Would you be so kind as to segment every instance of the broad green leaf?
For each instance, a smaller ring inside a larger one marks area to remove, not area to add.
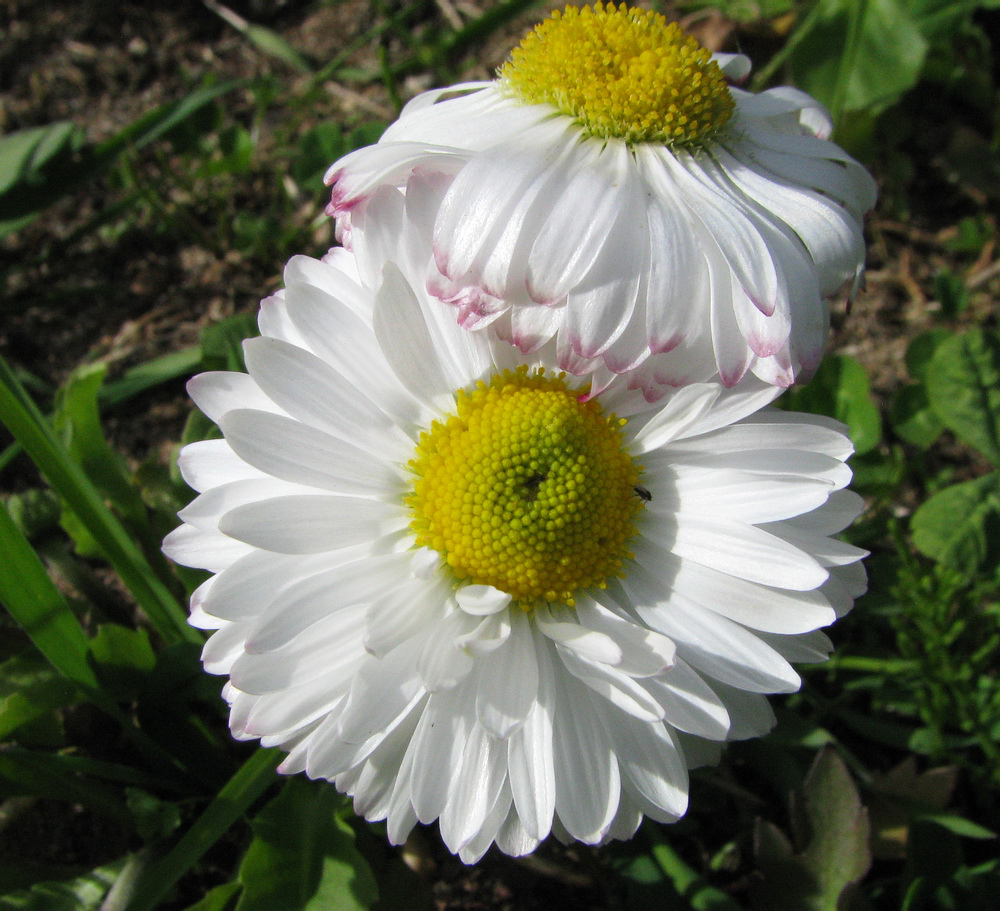
[[[890,421],[894,430],[903,440],[925,449],[929,448],[940,436],[944,429],[944,424],[930,405],[926,387],[921,384],[909,384],[899,389],[893,400],[890,411]]]
[[[149,641],[148,635],[144,629],[131,629],[115,624],[103,624],[90,644],[91,655],[99,678],[106,689],[121,699],[131,698],[141,687],[156,664],[156,656]]]
[[[783,406],[792,411],[802,411],[831,416],[847,424],[858,456],[875,448],[881,437],[881,417],[871,398],[868,379],[864,368],[853,358],[846,356],[830,356],[821,365],[813,379],[805,387],[791,389],[783,399]]]
[[[21,727],[42,717],[55,710],[71,704],[79,699],[79,690],[37,653],[27,653],[12,658],[0,664],[0,741],[7,740]]]
[[[819,891],[815,905],[817,909],[836,909],[841,896],[851,885],[860,881],[871,866],[870,831],[867,813],[861,802],[857,789],[846,766],[834,749],[827,747],[818,756],[803,785],[803,815],[808,821],[810,840],[802,855],[803,863],[816,879]]]
[[[136,831],[144,841],[149,842],[167,837],[177,829],[181,822],[180,808],[176,802],[163,800],[139,788],[126,788],[126,804],[135,821]]]
[[[807,33],[799,38],[788,58],[788,64],[794,84],[827,105],[838,122],[843,113],[863,111],[878,113],[896,102],[918,82],[929,46],[903,0],[820,0],[810,21]]]
[[[994,331],[978,330],[948,338],[938,346],[928,367],[925,381],[931,405],[943,423],[964,442],[980,451],[994,464],[1000,466],[1000,334]]]
[[[758,868],[763,877],[753,887],[754,908],[765,911],[835,911],[843,907],[871,865],[869,821],[855,785],[843,761],[832,747],[825,747],[818,755],[793,803],[794,846],[782,832],[770,823],[758,821],[755,831],[755,850]]]
[[[244,889],[235,911],[270,911],[279,906],[286,911],[325,911],[334,907],[340,911],[362,911],[371,907],[378,897],[378,891],[368,863],[356,849],[352,829],[336,815],[342,799],[328,784],[293,778],[285,784],[280,794],[265,807],[253,822],[254,838],[241,865],[239,879]]]
[[[910,342],[905,355],[905,361],[908,373],[913,380],[920,382],[926,382],[928,368],[936,350],[945,340],[954,337],[954,333],[946,329],[932,329],[917,336]]]
[[[1000,545],[1000,473],[995,472],[981,478],[948,487],[933,496],[919,507],[913,516],[911,526],[914,544],[922,553],[963,573],[970,574],[995,559]]]
[[[60,509],[59,498],[49,489],[34,488],[10,496],[6,501],[6,505],[12,519],[22,534],[30,541],[58,527]]]
[[[66,881],[39,883],[26,890],[0,896],[0,911],[99,911],[105,897],[125,864],[125,858],[96,869],[84,875]]]

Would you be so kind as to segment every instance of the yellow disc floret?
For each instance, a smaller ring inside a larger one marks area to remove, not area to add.
[[[568,7],[562,12],[557,10],[524,39],[500,71],[501,84],[525,104],[548,103],[573,118],[592,136],[621,139],[630,143],[649,142],[681,147],[703,146],[729,121],[735,106],[722,71],[709,52],[657,12],[598,3],[591,7]]]
[[[438,550],[458,581],[490,585],[507,593],[525,609],[542,602],[573,604],[574,592],[605,585],[608,579],[622,574],[623,562],[631,557],[626,544],[635,531],[633,519],[645,501],[635,493],[639,470],[623,447],[622,420],[604,414],[596,400],[582,401],[579,393],[567,387],[564,378],[521,367],[456,394],[456,412],[420,435],[415,457],[409,464],[415,479],[407,500],[418,545]]]

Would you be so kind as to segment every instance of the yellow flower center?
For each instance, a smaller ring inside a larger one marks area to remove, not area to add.
[[[422,434],[409,466],[416,478],[407,500],[418,545],[431,547],[442,555],[457,580],[489,585],[509,594],[526,611],[539,602],[561,602],[572,606],[574,592],[593,587],[604,587],[607,579],[621,574],[623,562],[631,557],[626,543],[635,532],[634,517],[645,501],[636,491],[639,468],[623,448],[622,420],[604,414],[596,400],[585,401],[559,377],[523,367],[497,375],[470,391],[457,392],[455,412]]]
[[[523,40],[500,71],[501,85],[526,104],[548,103],[575,119],[590,136],[624,139],[628,143],[650,142],[682,147],[703,146],[729,121],[735,106],[722,71],[709,52],[657,12],[598,3],[591,7],[568,7],[561,13],[558,9]]]

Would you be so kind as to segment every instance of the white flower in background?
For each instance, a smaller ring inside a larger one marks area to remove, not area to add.
[[[372,200],[362,268],[341,248],[323,262],[296,256],[285,270],[286,289],[261,304],[261,337],[245,343],[248,373],[207,373],[188,386],[199,407],[221,427],[226,439],[194,443],[182,450],[180,470],[199,494],[163,547],[173,560],[214,573],[192,598],[192,624],[214,631],[202,654],[207,671],[230,676],[225,688],[233,734],[289,751],[281,770],[332,780],[369,820],[386,819],[391,840],[400,844],[415,823],[438,820],[445,844],[471,863],[494,843],[513,856],[532,851],[549,833],[590,843],[632,836],[643,815],[668,823],[685,814],[689,767],[716,758],[720,741],[763,734],[774,720],[763,693],[796,691],[801,681],[788,662],[823,660],[830,644],[818,628],[831,623],[865,587],[860,551],[833,538],[862,509],[844,462],[852,448],[839,423],[761,408],[777,391],[752,377],[732,391],[706,384],[689,386],[652,405],[617,381],[595,397],[582,382],[558,372],[551,343],[529,357],[487,332],[468,332],[413,279],[426,260],[426,222],[434,213],[433,182],[413,180],[406,194],[385,188]],[[380,284],[365,281],[384,242]]]
[[[560,367],[579,375],[596,368],[630,374],[630,382],[652,398],[665,388],[714,379],[733,386],[747,371],[781,387],[808,376],[820,360],[829,325],[825,298],[859,276],[864,254],[861,219],[874,203],[874,182],[862,167],[829,140],[830,117],[818,103],[796,89],[780,88],[754,95],[730,86],[725,78],[745,79],[750,63],[742,56],[710,54],[655,12],[599,5],[556,12],[522,42],[495,82],[463,84],[426,93],[411,101],[377,144],[354,152],[335,163],[326,176],[333,189],[330,208],[348,245],[357,216],[380,186],[404,187],[412,173],[447,175],[444,199],[433,225],[434,255],[427,288],[442,300],[459,304],[467,328],[492,320],[498,332],[528,353],[556,337]]]

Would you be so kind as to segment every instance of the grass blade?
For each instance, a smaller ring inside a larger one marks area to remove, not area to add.
[[[187,625],[185,612],[166,586],[158,577],[137,545],[106,506],[92,483],[69,457],[44,418],[22,388],[6,361],[0,358],[0,420],[5,424],[51,485],[91,534],[138,603],[167,642],[188,641],[201,644],[202,639],[198,632]]]
[[[256,751],[223,788],[202,814],[169,853],[140,877],[128,902],[122,911],[152,911],[181,877],[196,864],[199,860],[246,811],[274,780],[274,770],[283,756],[278,750],[261,750]]]

